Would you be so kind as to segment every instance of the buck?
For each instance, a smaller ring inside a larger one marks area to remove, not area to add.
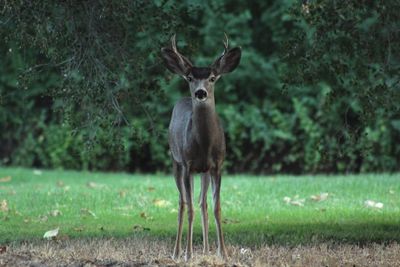
[[[218,245],[218,255],[227,259],[221,223],[220,193],[221,185],[221,169],[225,155],[225,141],[223,129],[215,108],[214,85],[221,75],[231,72],[238,66],[241,56],[241,47],[228,49],[228,39],[225,34],[224,50],[221,56],[212,64],[208,67],[195,67],[190,60],[178,52],[174,35],[171,39],[171,47],[160,49],[166,66],[170,71],[183,77],[188,83],[191,97],[182,98],[174,107],[169,127],[169,143],[173,164],[173,171],[179,194],[178,226],[173,255],[175,259],[180,258],[183,220],[185,205],[187,206],[188,222],[188,229],[185,260],[190,259],[193,253],[192,245],[194,213],[193,198],[193,174],[201,172],[201,191],[199,201],[201,210],[203,241],[203,253],[209,253],[208,232],[207,192],[211,180],[213,199],[213,203]]]

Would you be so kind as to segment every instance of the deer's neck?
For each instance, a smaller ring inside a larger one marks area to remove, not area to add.
[[[192,136],[199,145],[204,148],[209,148],[212,143],[215,139],[215,137],[219,135],[218,118],[215,109],[215,105],[210,105],[194,105],[193,109],[192,120]]]

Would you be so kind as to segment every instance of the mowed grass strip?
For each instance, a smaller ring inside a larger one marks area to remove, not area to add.
[[[400,174],[369,174],[365,175],[326,176],[269,176],[265,177],[241,175],[223,177],[221,194],[225,236],[228,243],[232,245],[253,246],[268,244],[291,245],[325,243],[349,243],[362,244],[370,242],[388,243],[400,240]],[[149,237],[172,241],[175,237],[177,217],[178,194],[172,175],[150,175],[111,173],[92,173],[88,172],[36,170],[17,168],[0,168],[0,243],[41,239],[46,231],[59,228],[58,237],[62,239],[97,237]],[[201,246],[201,227],[199,210],[196,205],[194,243]],[[215,241],[215,232],[211,194],[209,194],[210,239]],[[365,206],[367,200],[383,203],[383,207]],[[196,202],[199,191],[199,178],[195,177],[195,188]]]

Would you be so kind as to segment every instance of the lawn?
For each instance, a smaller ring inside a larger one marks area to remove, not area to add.
[[[361,175],[329,176],[325,175],[287,176],[281,175],[264,177],[244,175],[224,176],[222,183],[222,211],[224,222],[225,239],[228,244],[257,247],[266,244],[286,245],[293,246],[303,244],[333,243],[363,244],[373,242],[383,243],[400,242],[400,174],[368,174]],[[53,170],[37,170],[17,168],[0,168],[0,245],[16,241],[34,241],[42,238],[45,232],[59,227],[59,239],[73,239],[80,237],[101,237],[106,238],[147,237],[171,241],[175,239],[178,196],[173,178],[169,175],[150,175],[114,173],[99,173]],[[199,210],[196,205],[194,240],[195,245],[201,245],[201,227]],[[215,241],[215,228],[210,207],[210,240]],[[367,199],[381,203],[375,207],[366,205]],[[195,189],[196,201],[199,190],[199,181],[196,177]],[[211,196],[209,202],[211,207]]]

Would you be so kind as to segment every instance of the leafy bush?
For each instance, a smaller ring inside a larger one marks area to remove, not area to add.
[[[225,167],[228,172],[277,173],[398,171],[400,165],[399,70],[399,4],[395,1],[318,1],[309,1],[304,5],[292,0],[252,2],[236,0],[199,2],[157,1],[124,1],[117,2],[101,1],[88,2],[20,1],[12,5],[7,2],[3,9],[0,49],[5,56],[0,65],[0,91],[1,95],[0,116],[3,131],[0,136],[0,156],[4,164],[58,168],[141,171],[170,171],[171,165],[167,142],[167,128],[172,107],[181,96],[190,93],[185,82],[166,71],[159,57],[159,48],[168,44],[171,33],[177,33],[180,50],[198,65],[208,65],[221,53],[223,32],[228,33],[232,46],[241,45],[243,52],[241,64],[236,71],[220,80],[216,86],[217,109],[224,123],[228,149]]]

